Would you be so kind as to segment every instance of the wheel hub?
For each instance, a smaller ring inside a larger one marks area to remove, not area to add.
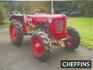
[[[35,43],[37,44],[35,45],[38,50],[40,48],[40,44],[39,43]]]

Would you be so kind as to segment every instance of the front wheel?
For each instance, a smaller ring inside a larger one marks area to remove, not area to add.
[[[35,57],[41,61],[46,61],[47,57],[48,58],[50,51],[50,44],[49,46],[50,42],[49,44],[49,39],[46,33],[42,31],[37,31],[32,37],[31,44],[32,50]]]
[[[69,50],[73,50],[79,47],[80,42],[80,38],[79,34],[76,30],[75,28],[69,27],[67,29],[68,35],[68,39],[64,42],[65,46],[65,48]]]

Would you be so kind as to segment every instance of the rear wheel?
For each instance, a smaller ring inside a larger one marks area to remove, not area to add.
[[[69,50],[73,50],[79,47],[80,42],[80,38],[79,33],[76,31],[77,30],[71,27],[68,27],[67,32],[68,30],[68,39],[64,42],[65,46],[65,48]]]
[[[23,32],[22,25],[20,21],[16,19],[12,19],[11,22],[9,30],[11,42],[15,45],[18,46],[20,46],[23,40]]]
[[[50,48],[49,41],[48,37],[46,33],[41,31],[39,31],[32,36],[31,45],[34,56],[41,61],[46,61],[46,60],[48,57],[50,52]]]

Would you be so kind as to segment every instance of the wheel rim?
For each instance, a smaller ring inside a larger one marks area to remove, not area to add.
[[[44,44],[41,38],[37,37],[35,37],[32,42],[32,47],[34,54],[38,57],[42,56],[44,49]]]
[[[68,41],[67,40],[66,45],[69,47],[73,46],[73,41]]]
[[[68,40],[65,41],[65,46],[68,47],[72,47],[74,43],[74,36],[69,34],[68,36]]]
[[[13,42],[16,38],[16,29],[14,25],[12,23],[10,26],[10,37],[12,41],[13,39]]]

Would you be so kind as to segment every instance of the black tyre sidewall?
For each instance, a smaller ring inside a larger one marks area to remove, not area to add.
[[[79,47],[80,41],[80,36],[78,32],[77,32],[75,28],[70,27],[69,26],[67,30],[69,35],[71,36],[72,35],[76,35],[76,37],[72,39],[74,42],[75,43],[71,46],[65,46],[65,49],[69,50],[73,50]],[[66,41],[65,40],[65,42],[66,42]],[[66,45],[66,44],[65,43],[65,45]]]

